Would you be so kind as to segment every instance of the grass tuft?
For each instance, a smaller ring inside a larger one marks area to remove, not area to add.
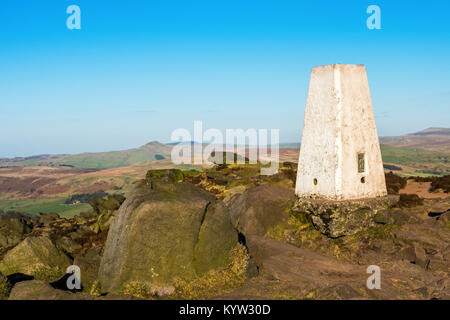
[[[238,244],[231,250],[230,257],[230,265],[225,269],[217,270],[213,270],[202,276],[195,279],[185,279],[177,278],[175,282],[176,295],[184,299],[205,299],[211,296],[212,292],[215,295],[219,295],[227,293],[244,284],[247,277],[246,274],[247,268],[249,261],[249,256],[246,248],[242,244]]]

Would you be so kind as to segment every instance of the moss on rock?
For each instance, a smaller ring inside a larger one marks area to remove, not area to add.
[[[233,224],[240,232],[246,236],[255,235],[264,235],[279,224],[285,222],[289,216],[291,207],[295,198],[293,191],[282,187],[269,185],[262,185],[247,189],[245,192],[237,196],[229,202],[230,212]]]
[[[229,265],[226,268],[211,270],[199,277],[192,279],[185,279],[177,277],[175,283],[176,295],[181,298],[186,299],[204,299],[210,297],[213,295],[218,296],[230,292],[234,289],[244,284],[247,277],[247,270],[250,258],[246,248],[242,244],[237,244],[230,253]]]
[[[112,195],[105,198],[96,198],[89,201],[89,203],[92,207],[97,217],[97,221],[91,226],[91,230],[95,233],[99,233],[108,229],[110,225],[110,221],[112,217],[116,214],[121,205],[125,201],[125,197],[118,195]]]
[[[201,275],[210,270],[225,267],[229,262],[228,256],[226,253],[227,249],[228,251],[238,242],[237,234],[233,227],[229,218],[228,212],[222,202],[217,201],[212,203],[207,207],[203,222],[201,225],[194,251],[194,257],[193,264],[197,275]]]
[[[49,282],[57,280],[64,275],[67,267],[71,265],[71,261],[61,250],[57,249],[50,239],[44,235],[39,237],[28,237],[18,245],[8,252],[0,263],[0,272],[6,275],[10,275],[16,273],[21,273],[33,276],[37,279],[41,279]]]
[[[177,183],[180,171],[164,171],[160,173],[153,171],[148,172],[146,180],[138,184],[112,221],[100,267],[99,278],[102,288],[106,292],[122,292],[128,283],[134,282],[145,283],[150,286],[168,287],[172,284],[175,277],[192,278],[213,268],[224,267],[229,263],[225,257],[237,242],[237,232],[233,230],[225,206],[211,194],[189,183]]]

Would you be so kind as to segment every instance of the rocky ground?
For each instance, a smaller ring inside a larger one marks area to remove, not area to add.
[[[450,200],[447,193],[440,192],[441,197],[424,198],[401,195],[397,206],[376,214],[368,228],[349,235],[331,238],[318,231],[307,214],[296,209],[294,191],[296,172],[294,163],[284,163],[277,175],[259,176],[260,165],[221,165],[201,171],[151,170],[137,185],[129,197],[114,196],[90,201],[93,210],[71,219],[64,219],[55,214],[33,216],[20,213],[0,213],[0,298],[8,299],[234,299],[450,299],[450,224],[449,220]],[[82,289],[68,291],[66,270],[71,265],[79,266],[81,274]],[[369,290],[366,285],[369,265],[379,266],[381,271],[381,289]],[[391,193],[401,193],[407,183],[400,178],[389,176],[387,182]]]

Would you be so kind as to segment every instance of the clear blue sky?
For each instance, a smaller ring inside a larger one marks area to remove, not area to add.
[[[379,134],[383,136],[407,133],[433,126],[450,126],[450,0],[406,1],[362,1],[204,0],[114,1],[84,0],[58,1],[2,0],[0,4],[0,158],[48,153],[71,153],[116,150],[139,146],[153,139],[169,143],[171,132],[178,127],[192,130],[193,120],[202,120],[206,128],[279,128],[282,142],[300,141],[310,71],[313,66],[334,63],[366,64]],[[71,4],[79,4],[82,14],[82,30],[68,30],[66,26],[66,8]],[[367,7],[371,4],[380,5],[382,30],[366,29]]]

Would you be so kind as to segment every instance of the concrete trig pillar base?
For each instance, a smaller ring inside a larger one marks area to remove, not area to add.
[[[374,217],[377,213],[381,213],[387,211],[397,203],[399,196],[393,195],[383,197],[366,199],[336,201],[324,199],[313,199],[299,198],[295,204],[293,210],[307,214],[315,228],[324,234],[330,237],[335,238],[346,235],[350,235],[369,227],[375,225]]]

